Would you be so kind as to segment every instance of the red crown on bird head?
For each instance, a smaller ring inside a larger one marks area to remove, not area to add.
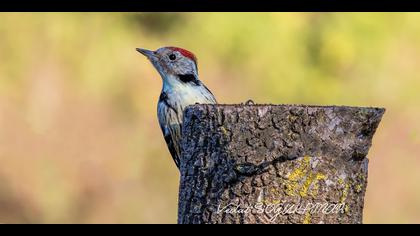
[[[170,49],[174,51],[178,51],[180,53],[184,56],[192,60],[196,63],[197,63],[197,59],[195,55],[191,52],[185,49],[177,47],[167,47]]]

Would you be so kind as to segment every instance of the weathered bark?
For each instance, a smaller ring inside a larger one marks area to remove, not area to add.
[[[385,110],[380,108],[336,107],[285,105],[194,105],[186,109],[184,118],[179,202],[178,223],[362,223],[364,196],[367,184],[368,161],[367,156],[372,138]]]

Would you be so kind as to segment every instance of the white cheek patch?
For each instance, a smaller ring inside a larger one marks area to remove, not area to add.
[[[185,59],[184,59],[177,61],[177,63],[175,65],[174,70],[176,74],[196,74],[195,71],[195,64],[191,62],[192,61]]]

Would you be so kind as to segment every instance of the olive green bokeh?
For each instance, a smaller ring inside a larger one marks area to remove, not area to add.
[[[135,47],[155,49],[164,46],[178,46],[194,51],[198,59],[200,76],[221,103],[241,103],[251,98],[258,103],[271,103],[368,106],[385,107],[387,112],[376,135],[369,155],[370,161],[369,183],[366,198],[364,219],[366,223],[384,223],[391,222],[420,223],[420,150],[420,103],[420,36],[420,13],[0,13],[0,162],[0,222],[21,223],[175,223],[177,214],[178,174],[167,150],[157,122],[156,107],[161,85],[160,77],[147,60],[136,52]]]

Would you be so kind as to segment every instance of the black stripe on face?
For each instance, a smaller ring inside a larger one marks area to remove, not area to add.
[[[183,74],[185,75],[179,74],[178,76],[181,81],[185,83],[192,83],[196,85],[199,85],[199,81],[194,74]]]

